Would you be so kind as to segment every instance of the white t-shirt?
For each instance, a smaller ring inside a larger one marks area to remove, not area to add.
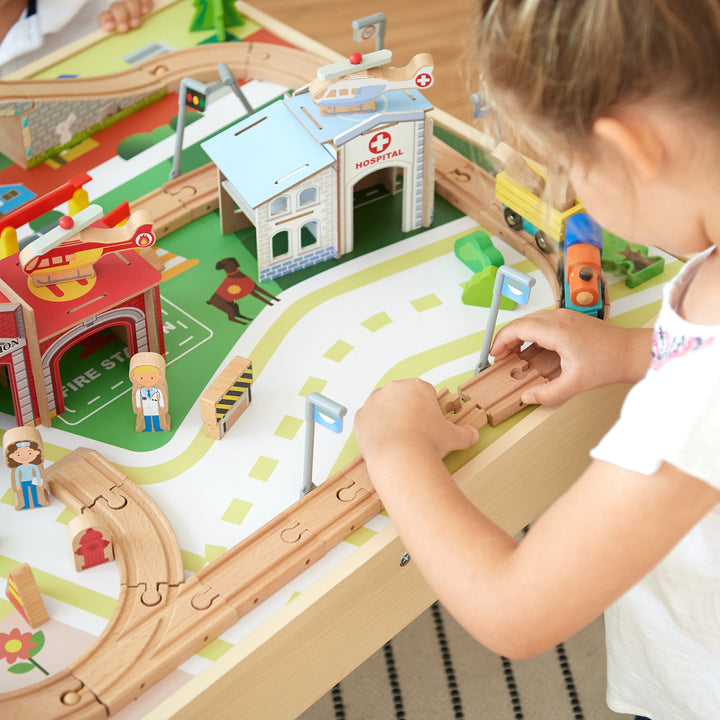
[[[25,66],[91,32],[98,29],[98,15],[109,7],[111,0],[37,0],[36,12],[28,18],[26,9],[0,43],[0,76],[4,76]]]
[[[643,715],[655,720],[717,720],[720,716],[720,504],[692,529],[657,567],[605,612],[608,662],[608,706],[617,712]],[[620,418],[590,455],[642,474],[653,474],[664,461],[720,489],[720,326],[702,326],[688,322],[677,314],[685,290],[712,249],[691,260],[665,289],[664,300],[654,332],[652,364],[644,379],[631,389],[623,406]]]

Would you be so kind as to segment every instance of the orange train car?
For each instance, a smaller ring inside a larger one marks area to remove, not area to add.
[[[565,261],[564,268],[564,306],[591,315],[602,317],[603,313],[601,256],[602,258],[602,229],[587,213],[577,213],[567,220],[564,248]]]

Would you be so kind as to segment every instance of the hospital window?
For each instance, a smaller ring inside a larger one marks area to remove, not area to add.
[[[311,186],[303,189],[299,194],[298,198],[298,202],[300,207],[309,205],[318,202],[319,192],[317,186]]]
[[[309,248],[317,244],[319,235],[318,228],[318,221],[311,221],[302,226],[300,234],[300,242],[301,250]]]
[[[273,236],[271,241],[272,245],[272,258],[274,259],[288,254],[289,250],[289,232],[286,230],[281,230]]]
[[[272,217],[289,211],[289,199],[287,195],[282,195],[275,198],[270,202],[269,209],[269,215]]]

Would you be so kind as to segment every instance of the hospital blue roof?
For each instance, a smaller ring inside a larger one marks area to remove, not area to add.
[[[251,207],[255,208],[282,193],[335,162],[335,154],[333,150],[322,145],[307,132],[288,109],[283,101],[279,100],[202,143],[202,147],[211,159]]]
[[[201,144],[206,153],[253,209],[336,162],[334,147],[339,147],[377,125],[395,122],[420,120],[432,106],[417,90],[397,90],[386,93],[376,101],[376,110],[371,112],[341,114],[336,116],[323,116],[307,92],[279,100]]]

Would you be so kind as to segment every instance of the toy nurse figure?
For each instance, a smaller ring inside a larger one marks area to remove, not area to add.
[[[170,429],[170,418],[167,413],[168,407],[168,393],[165,378],[165,361],[161,354],[151,352],[141,352],[133,355],[130,361],[130,368],[129,375],[133,385],[133,407],[137,417],[136,426],[136,431],[140,432],[163,431]]]
[[[11,485],[15,498],[15,510],[21,510],[40,507],[49,505],[49,499],[46,486],[42,474],[44,458],[42,439],[39,432],[34,427],[17,427],[5,432],[3,439],[3,446],[5,462],[11,471]]]

